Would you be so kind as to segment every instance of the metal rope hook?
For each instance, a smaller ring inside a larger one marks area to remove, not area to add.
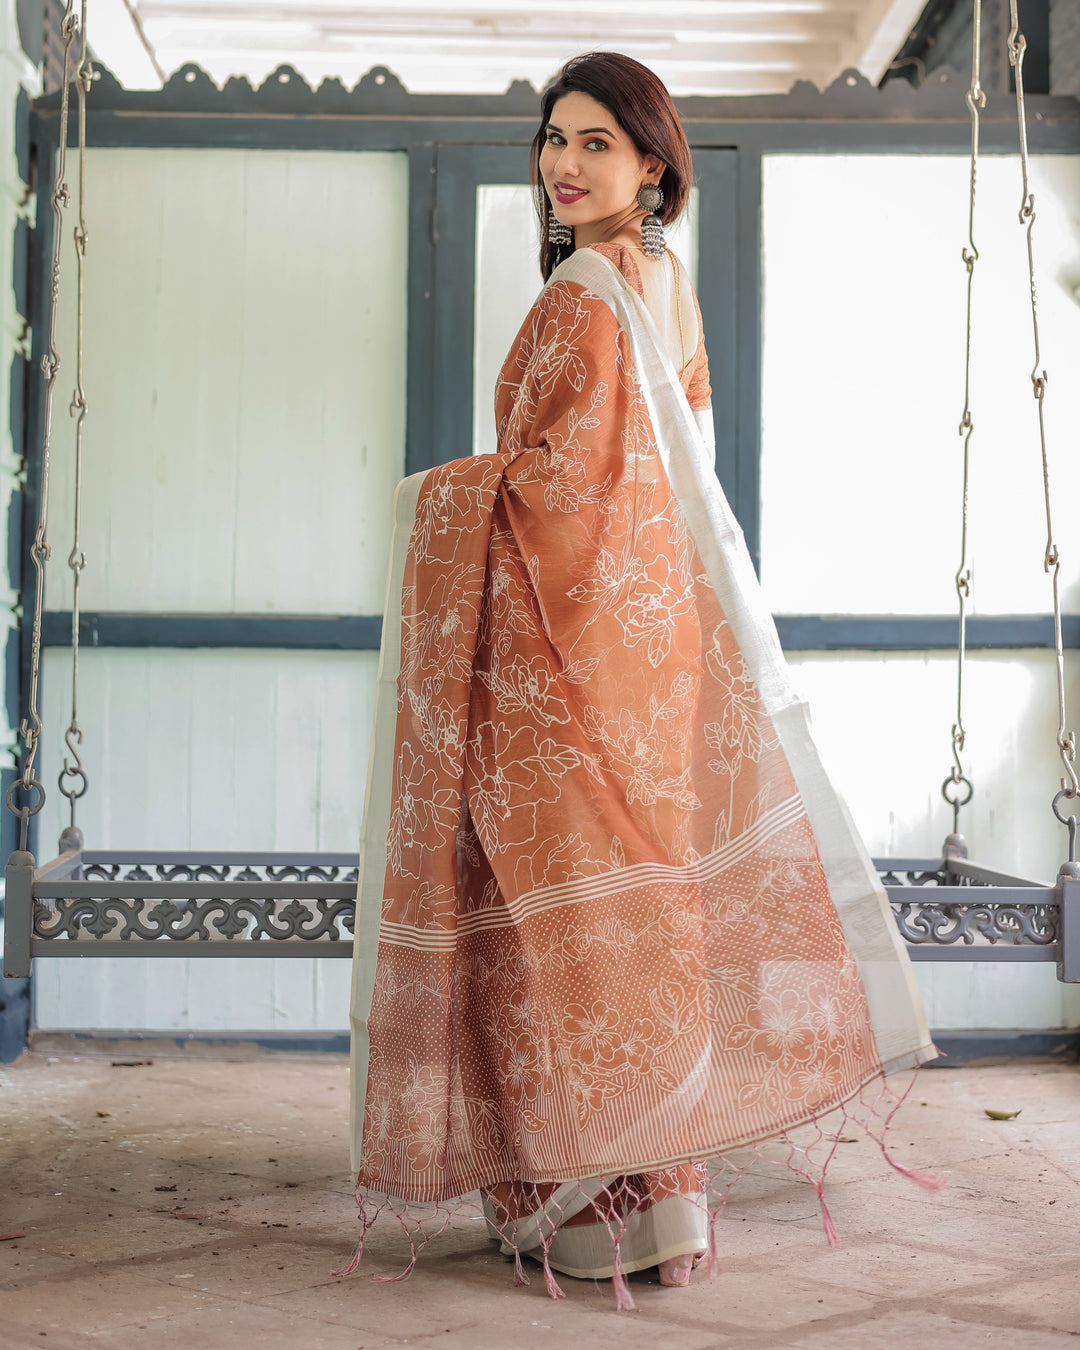
[[[1075,765],[1076,753],[1076,734],[1067,728],[1063,647],[1059,582],[1061,562],[1053,532],[1048,460],[1045,430],[1044,401],[1048,378],[1042,369],[1033,247],[1033,228],[1036,215],[1034,195],[1030,187],[1023,68],[1026,40],[1019,27],[1018,0],[1010,0],[1011,27],[1007,40],[1009,59],[1014,71],[1022,184],[1022,197],[1017,219],[1025,230],[1034,353],[1034,361],[1030,376],[1037,409],[1047,535],[1043,559],[1044,571],[1051,576],[1052,585],[1058,705],[1057,745],[1066,776],[1061,779],[1061,789],[1052,800],[1053,815],[1069,830],[1069,865],[1076,866],[1077,815],[1073,813],[1066,818],[1058,807],[1062,798],[1075,799],[1080,791]]]
[[[1064,787],[1053,797],[1052,808],[1053,813],[1061,824],[1065,825],[1068,831],[1068,844],[1070,875],[1074,874],[1072,870],[1077,867],[1077,831],[1080,821],[1074,812],[1068,816],[1063,815],[1059,807],[1060,801],[1070,795]]]
[[[19,850],[27,851],[30,819],[42,809],[46,798],[45,790],[36,773],[36,757],[42,725],[38,707],[45,566],[50,554],[47,532],[50,459],[54,391],[60,360],[56,342],[56,318],[64,212],[71,200],[65,177],[73,46],[81,25],[74,11],[74,0],[68,0],[60,31],[65,42],[57,163],[52,202],[54,217],[54,233],[48,341],[48,348],[41,360],[46,382],[39,517],[30,554],[36,574],[31,642],[31,669],[27,713],[20,723],[20,734],[25,748],[21,774],[12,784],[6,796],[6,804],[20,820]],[[21,790],[25,795],[23,803],[16,805],[16,794]]]
[[[88,790],[88,779],[78,750],[84,736],[78,718],[80,615],[80,580],[87,561],[80,543],[83,447],[83,432],[87,406],[83,384],[84,273],[88,239],[85,216],[86,142],[86,102],[93,80],[93,66],[87,55],[86,0],[81,1],[81,47],[77,76],[79,175],[78,198],[78,220],[74,230],[77,270],[76,325],[76,378],[70,409],[75,424],[73,545],[67,561],[73,577],[72,600],[72,672],[71,721],[63,736],[71,758],[65,755],[58,779],[59,791],[70,801],[70,829],[76,826],[76,803]]]
[[[974,0],[971,83],[966,96],[971,122],[968,241],[961,254],[967,274],[964,407],[958,430],[963,439],[963,456],[960,560],[954,581],[958,600],[957,685],[956,718],[951,730],[953,767],[941,786],[941,794],[953,810],[953,829],[945,848],[967,852],[959,831],[959,811],[973,799],[973,785],[965,773],[962,758],[966,736],[963,720],[963,701],[966,649],[967,606],[971,596],[972,573],[968,552],[968,530],[970,450],[974,424],[971,408],[971,365],[974,274],[979,255],[974,236],[977,168],[979,155],[980,109],[985,106],[986,98],[980,82],[981,52],[981,0]]]

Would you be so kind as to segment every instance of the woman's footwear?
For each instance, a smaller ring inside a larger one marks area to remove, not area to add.
[[[694,1257],[690,1254],[685,1254],[673,1258],[658,1265],[659,1282],[662,1286],[671,1287],[684,1287],[689,1284],[691,1271],[696,1262]]]

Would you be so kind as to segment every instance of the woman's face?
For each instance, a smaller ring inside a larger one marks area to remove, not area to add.
[[[606,107],[584,93],[572,92],[560,97],[553,107],[540,157],[540,173],[557,220],[574,228],[578,246],[613,237],[623,225],[642,214],[635,200],[639,188],[646,182],[658,182],[664,167],[656,156],[641,157],[630,138]]]

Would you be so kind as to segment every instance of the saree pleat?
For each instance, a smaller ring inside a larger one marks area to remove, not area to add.
[[[361,858],[353,1000],[353,1158],[360,1196],[442,1204],[480,1188],[513,1230],[510,1245],[531,1251],[524,1228],[566,1231],[561,1270],[595,1274],[611,1260],[573,1231],[590,1224],[617,1245],[631,1216],[641,1239],[624,1269],[665,1259],[651,1249],[697,1248],[703,1210],[694,1165],[822,1116],[888,1070],[934,1057],[912,976],[874,869],[820,763],[740,534],[713,473],[704,355],[684,384],[672,367],[619,250],[582,248],[557,269],[522,327],[501,374],[496,401],[500,452],[446,463],[399,488]],[[537,1220],[560,1185],[579,1198],[559,1222]]]

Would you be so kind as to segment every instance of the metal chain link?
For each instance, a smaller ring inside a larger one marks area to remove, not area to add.
[[[974,0],[971,83],[966,95],[971,121],[968,241],[961,254],[967,273],[964,406],[958,432],[963,438],[963,464],[961,518],[961,553],[955,581],[958,603],[957,684],[956,719],[951,729],[953,765],[941,788],[942,795],[953,809],[953,834],[958,832],[960,808],[971,801],[974,786],[965,773],[962,758],[966,736],[963,720],[963,702],[966,655],[967,606],[971,596],[972,576],[968,553],[968,531],[970,452],[974,421],[971,410],[971,371],[974,276],[979,255],[974,238],[974,228],[980,129],[979,109],[985,107],[986,97],[980,82],[981,54],[981,0]]]
[[[70,802],[70,826],[76,825],[76,802],[87,792],[88,780],[78,748],[82,744],[83,734],[78,717],[80,635],[80,580],[87,561],[81,546],[81,519],[83,432],[87,408],[83,380],[84,347],[83,336],[85,262],[88,240],[85,216],[86,144],[86,103],[93,79],[93,66],[88,56],[86,16],[86,0],[81,1],[81,49],[77,76],[79,176],[78,199],[78,220],[74,232],[77,268],[76,339],[76,376],[70,411],[75,420],[73,545],[67,561],[73,576],[72,607],[72,660],[71,721],[63,736],[72,760],[66,754],[58,781],[59,790]]]
[[[59,287],[64,211],[70,203],[70,194],[65,180],[67,139],[69,116],[72,51],[79,29],[79,20],[74,11],[74,0],[68,0],[60,31],[65,43],[56,175],[53,189],[54,236],[48,342],[48,349],[42,359],[42,368],[46,377],[46,391],[38,525],[30,552],[36,574],[31,649],[30,685],[26,717],[20,723],[20,733],[25,751],[21,774],[11,786],[6,796],[7,805],[20,820],[20,850],[27,849],[30,818],[41,810],[46,798],[45,789],[36,773],[36,757],[42,725],[38,705],[45,567],[50,553],[47,534],[50,459],[54,391],[60,360],[56,344],[56,315]],[[23,803],[16,805],[16,794],[21,790],[24,795]]]
[[[1017,0],[1010,0],[1010,30],[1007,40],[1009,59],[1014,71],[1022,183],[1022,197],[1018,218],[1025,231],[1034,352],[1034,362],[1030,376],[1037,408],[1047,536],[1044,552],[1044,571],[1051,575],[1052,585],[1059,722],[1057,742],[1066,777],[1061,779],[1061,791],[1055,795],[1052,808],[1057,819],[1068,826],[1070,821],[1058,809],[1061,798],[1075,799],[1080,788],[1075,767],[1076,749],[1075,733],[1067,728],[1064,661],[1059,580],[1061,560],[1053,532],[1047,448],[1045,430],[1044,401],[1048,376],[1042,369],[1033,247],[1033,228],[1036,216],[1034,195],[1030,188],[1023,69],[1026,41],[1019,24]],[[1073,815],[1070,830],[1070,861],[1075,861],[1076,819]]]

